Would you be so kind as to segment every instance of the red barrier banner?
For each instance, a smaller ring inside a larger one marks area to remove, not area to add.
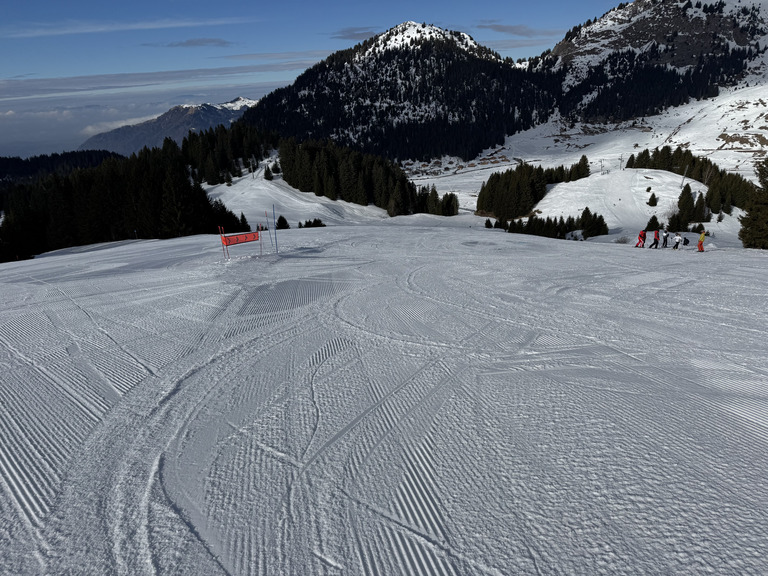
[[[249,233],[235,234],[227,236],[222,235],[221,240],[224,245],[228,246],[260,240],[259,239],[259,232],[251,232]]]

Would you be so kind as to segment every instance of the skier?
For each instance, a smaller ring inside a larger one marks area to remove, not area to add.
[[[706,234],[706,231],[702,229],[701,234],[700,234],[697,247],[698,247],[698,252],[703,252],[704,250],[703,245]]]
[[[667,229],[665,227],[663,234],[663,241],[662,248],[667,248],[667,245],[669,233]]]
[[[682,238],[679,232],[676,232],[675,235],[674,239],[675,243],[673,247],[674,251],[678,249],[681,241],[682,241]]]
[[[657,228],[654,232],[654,239],[652,243],[649,247],[649,249],[652,248],[656,249],[658,248],[659,240],[659,231]]]
[[[645,230],[641,230],[638,237],[638,242],[637,242],[635,247],[639,247],[644,248],[646,236],[646,232]]]

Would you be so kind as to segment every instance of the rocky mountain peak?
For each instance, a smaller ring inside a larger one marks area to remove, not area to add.
[[[627,4],[621,4],[596,20],[574,28],[551,51],[558,60],[557,66],[569,69],[566,86],[577,83],[585,77],[588,69],[612,53],[631,51],[638,55],[654,52],[648,60],[683,72],[707,58],[738,48],[757,54],[768,30],[765,20],[768,4],[765,0],[742,2],[738,0],[723,0],[709,3],[699,0],[638,0]]]
[[[446,30],[432,25],[407,21],[375,37],[364,46],[364,50],[358,55],[358,59],[365,59],[388,51],[409,48],[417,49],[425,43],[434,42],[446,42],[454,44],[457,48],[472,55],[489,57],[500,60],[498,55],[491,52],[486,48],[481,46],[470,36],[464,32]]]

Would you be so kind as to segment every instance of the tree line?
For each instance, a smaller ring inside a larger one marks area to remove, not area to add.
[[[486,228],[494,227],[502,228],[511,233],[527,234],[557,239],[566,239],[570,237],[574,238],[573,233],[581,230],[581,238],[585,239],[596,236],[608,234],[609,230],[607,224],[602,216],[593,212],[586,206],[579,217],[570,216],[566,218],[560,217],[559,219],[550,217],[541,218],[536,215],[532,215],[525,219],[521,218],[507,222],[497,221],[495,225],[491,223],[490,219],[486,219]]]
[[[451,216],[458,213],[458,197],[454,194],[448,193],[439,198],[435,188],[417,187],[409,181],[404,171],[399,166],[380,156],[364,153],[337,144],[330,140],[321,142],[312,140],[300,142],[293,138],[282,139],[279,147],[280,167],[284,181],[303,192],[313,192],[317,195],[364,205],[372,204],[385,209],[390,216],[424,213]]]
[[[749,198],[745,207],[747,213],[740,218],[741,226],[739,233],[739,238],[745,248],[768,249],[768,158],[756,164],[756,172],[760,186],[755,188],[753,193]]]
[[[199,132],[190,131],[181,144],[181,152],[185,162],[192,168],[191,177],[198,182],[206,182],[210,185],[231,183],[232,178],[242,176],[244,170],[252,170],[278,145],[279,137],[276,133],[262,131],[245,124],[236,122],[227,127],[221,125]]]
[[[730,47],[725,41],[712,45],[707,56],[679,71],[667,65],[664,52],[666,48],[654,42],[648,49],[640,53],[631,49],[611,53],[600,66],[590,68],[586,79],[577,86],[562,95],[560,110],[563,115],[591,122],[617,122],[657,114],[667,108],[679,106],[693,100],[716,97],[719,93],[719,86],[730,84],[744,73],[748,61],[755,56],[751,48]],[[637,89],[644,86],[653,86],[653,90]]]
[[[548,185],[576,180],[590,176],[589,162],[586,156],[582,156],[579,162],[568,168],[564,166],[544,169],[540,166],[535,167],[525,162],[512,169],[492,174],[486,182],[482,183],[477,202],[477,214],[493,216],[501,222],[527,215],[546,194]]]
[[[64,175],[56,173],[40,177],[33,183],[18,183],[9,191],[4,204],[4,216],[0,229],[0,261],[28,258],[40,253],[71,246],[138,238],[167,238],[192,234],[215,233],[221,224],[228,231],[249,231],[250,227],[242,214],[238,217],[224,206],[220,200],[211,200],[199,181],[192,177],[192,171],[180,148],[172,139],[167,138],[161,148],[146,148],[128,158],[111,156],[95,167],[75,169]]]
[[[669,145],[651,150],[646,149],[629,157],[626,164],[626,168],[641,168],[663,170],[671,172],[702,183],[709,188],[703,200],[707,209],[716,214],[723,212],[730,215],[732,205],[745,210],[756,191],[755,185],[751,182],[738,174],[732,173],[720,168],[709,159],[696,156],[686,149],[678,147],[673,150]]]
[[[384,208],[391,216],[416,213],[428,213],[448,216],[458,213],[458,199],[454,193],[438,197],[436,189],[416,188],[397,165],[381,157],[356,151],[328,141],[298,143],[292,139],[280,140],[275,132],[265,135],[251,126],[236,123],[228,128],[221,126],[200,132],[190,132],[180,146],[168,137],[161,148],[145,148],[128,158],[105,152],[74,152],[63,163],[60,158],[37,159],[32,168],[17,159],[4,160],[4,164],[17,177],[8,179],[1,198],[4,216],[0,229],[0,261],[28,258],[40,253],[71,246],[138,238],[167,238],[200,233],[217,233],[219,225],[229,232],[249,231],[250,227],[244,215],[236,216],[219,200],[211,200],[203,188],[204,182],[210,185],[228,183],[248,170],[252,171],[274,148],[279,148],[280,164],[275,165],[287,182],[300,190],[364,205],[371,204]]]

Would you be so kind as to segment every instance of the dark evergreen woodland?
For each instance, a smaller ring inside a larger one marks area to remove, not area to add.
[[[265,157],[269,151],[276,148],[279,138],[276,134],[263,133],[245,124],[234,123],[228,129],[222,125],[200,132],[190,132],[183,140],[181,146],[182,155],[186,163],[193,168],[192,177],[199,182],[204,181],[211,185],[223,184],[233,177],[241,176],[244,169],[257,165],[259,161]]]
[[[745,248],[751,248],[768,249],[768,159],[757,164],[756,169],[760,186],[751,197],[746,208],[747,214],[741,218],[742,227],[739,233],[739,237]]]
[[[116,153],[100,150],[85,150],[59,153],[48,155],[36,156],[24,159],[17,157],[0,157],[0,186],[4,183],[17,182],[41,177],[52,174],[66,175],[76,169],[94,167],[102,163],[105,159],[119,157]]]
[[[293,85],[279,89],[263,98],[258,105],[248,110],[240,121],[264,131],[275,131],[298,140],[330,138],[345,146],[394,159],[410,158],[427,160],[446,154],[472,159],[484,148],[503,143],[505,136],[529,128],[546,119],[556,102],[562,79],[559,74],[527,71],[503,60],[486,48],[467,50],[451,39],[417,41],[409,46],[376,51],[371,49],[382,39],[376,37],[347,50],[337,52],[300,75]]]
[[[138,238],[166,238],[198,233],[216,233],[220,224],[230,233],[250,229],[244,217],[238,218],[219,201],[211,201],[199,182],[194,180],[181,150],[173,140],[167,138],[162,148],[144,149],[128,158],[109,157],[97,167],[74,170],[65,175],[54,174],[40,179],[33,184],[17,184],[9,194],[5,206],[5,217],[0,228],[0,261],[26,258],[43,252],[71,246]]]
[[[589,176],[590,172],[588,159],[583,155],[579,162],[567,169],[563,166],[545,169],[540,166],[534,167],[528,164],[522,164],[513,169],[498,173],[493,173],[481,187],[477,202],[477,214],[482,215],[491,215],[501,222],[527,215],[546,194],[548,185],[575,180]]]
[[[692,222],[705,222],[710,215],[722,212],[730,214],[732,205],[746,210],[756,192],[754,184],[739,175],[725,171],[708,159],[695,156],[689,150],[678,147],[673,151],[668,145],[651,151],[646,149],[636,155],[631,155],[625,167],[665,170],[705,184],[708,188],[707,194],[700,199],[692,197],[692,190],[688,184],[686,195],[682,194],[679,205],[680,211],[675,219],[670,219],[669,227],[673,230],[683,230]]]
[[[608,234],[609,230],[604,218],[600,214],[595,214],[587,207],[578,218],[570,217],[566,219],[562,218],[556,219],[549,217],[543,219],[533,215],[526,219],[513,220],[507,224],[506,228],[508,232],[534,235],[565,240],[572,233],[580,230],[582,239]]]
[[[639,54],[631,49],[609,55],[600,67],[591,68],[585,79],[575,88],[563,95],[559,109],[563,115],[587,122],[617,122],[660,113],[667,108],[681,105],[693,100],[714,97],[719,94],[719,85],[727,84],[745,70],[747,49],[731,49],[726,45],[718,52],[700,60],[692,68],[678,71],[658,62],[659,45],[652,45],[647,51]],[[595,91],[596,86],[598,91],[594,98],[584,98]],[[643,86],[653,86],[652,90],[637,89]]]
[[[384,158],[340,146],[331,141],[320,142],[310,141],[298,143],[294,138],[281,141],[279,150],[280,164],[284,180],[297,189],[335,200],[342,200],[363,205],[371,204],[386,209],[390,216],[425,213],[449,216],[458,214],[458,198],[453,194],[447,194],[438,199],[436,190],[418,190],[399,167]]]

